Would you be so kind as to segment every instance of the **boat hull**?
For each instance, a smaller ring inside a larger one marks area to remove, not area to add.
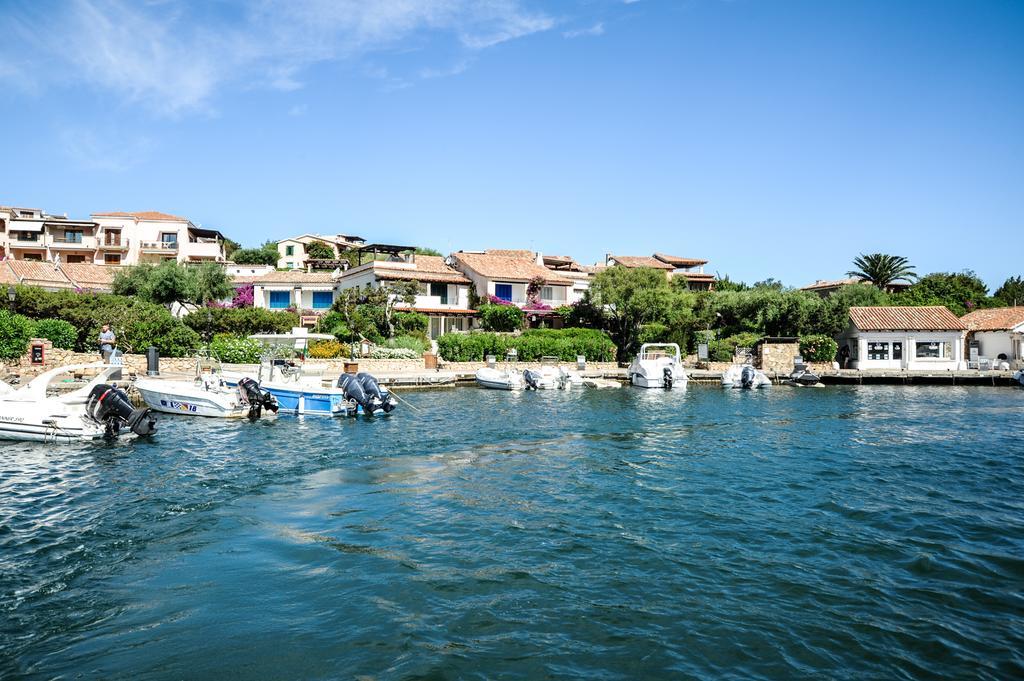
[[[13,441],[23,441],[53,443],[69,443],[79,441],[89,441],[101,439],[104,435],[104,429],[85,422],[81,418],[63,419],[53,419],[55,425],[45,424],[38,421],[18,420],[8,417],[0,418],[0,440]]]
[[[153,410],[165,413],[218,418],[239,418],[247,415],[249,409],[239,403],[237,397],[233,394],[208,392],[204,394],[197,391],[185,390],[176,390],[170,387],[163,388],[139,382],[135,386],[145,403]]]

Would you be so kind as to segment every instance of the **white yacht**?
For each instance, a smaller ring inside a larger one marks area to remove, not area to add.
[[[117,437],[126,428],[137,435],[148,436],[156,431],[156,421],[148,408],[133,408],[125,392],[109,381],[113,374],[123,370],[123,366],[100,364],[82,364],[55,368],[41,374],[18,390],[0,381],[0,439],[61,443]],[[51,397],[46,394],[52,383],[75,373],[97,369],[97,375],[81,388],[65,394]]]
[[[583,382],[582,376],[578,373],[569,371],[560,366],[560,358],[551,356],[544,356],[538,369],[528,369],[523,371],[523,379],[527,389],[569,389],[575,386],[581,386]]]
[[[647,388],[685,388],[688,378],[683,368],[679,346],[674,343],[646,343],[641,346],[640,352],[634,359],[627,370],[632,385]]]
[[[1024,369],[1019,370],[1013,374],[1013,378],[1019,382],[1024,387]]]

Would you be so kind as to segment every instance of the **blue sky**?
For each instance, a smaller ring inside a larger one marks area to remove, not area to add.
[[[750,282],[772,276],[794,286],[843,275],[858,252],[882,251],[908,256],[920,273],[974,268],[994,289],[1009,275],[1024,274],[1024,2],[1006,1],[690,0],[483,0],[291,0],[233,1],[0,0],[0,105],[0,201],[78,217],[104,210],[158,210],[187,216],[248,245],[307,231],[354,233],[379,242],[421,244],[444,250],[521,246],[595,263],[607,253],[646,254],[657,251],[712,260],[708,269]]]

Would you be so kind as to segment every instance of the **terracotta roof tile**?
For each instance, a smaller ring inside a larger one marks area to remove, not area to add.
[[[272,284],[321,284],[326,283],[330,284],[334,282],[334,277],[332,273],[326,272],[308,272],[301,270],[296,270],[292,271],[279,271],[271,272],[253,279],[253,283],[257,285]]]
[[[848,315],[855,326],[861,331],[910,330],[933,331],[960,331],[966,328],[959,318],[943,306],[909,307],[904,305],[895,307],[851,307]]]
[[[530,250],[520,249],[488,249],[484,252],[489,255],[506,256],[535,260],[536,254]]]
[[[1024,305],[1015,307],[1009,307],[977,310],[962,316],[961,320],[970,331],[1009,331],[1024,324]]]
[[[844,278],[846,279],[830,280],[818,280],[812,284],[801,288],[800,290],[810,291],[837,288],[848,285],[854,285],[864,283],[864,280],[857,278]]]
[[[533,258],[520,255],[502,255],[496,252],[478,253],[460,252],[453,254],[455,259],[469,269],[487,278],[521,282],[528,282],[537,276],[543,279],[549,284],[558,285],[571,285],[573,281],[561,278],[554,272],[537,264]],[[518,253],[531,253],[528,251],[521,251]]]
[[[61,265],[61,269],[77,288],[111,290],[114,277],[118,268],[112,266],[83,263],[69,263]]]
[[[676,267],[686,267],[703,265],[708,263],[708,260],[687,258],[659,253],[655,253],[654,256],[658,260]]]
[[[44,261],[7,260],[7,265],[21,284],[57,288],[74,288],[73,284],[53,262]]]
[[[114,212],[94,213],[92,217],[128,217],[140,220],[168,220],[188,222],[187,218],[180,217],[157,211],[146,211],[130,212],[112,211]]]
[[[650,256],[625,256],[611,255],[611,259],[615,261],[618,265],[629,268],[640,268],[644,267],[665,270],[671,270],[675,267]]]
[[[0,284],[7,285],[15,285],[20,283],[18,278],[8,266],[8,261],[0,261]]]

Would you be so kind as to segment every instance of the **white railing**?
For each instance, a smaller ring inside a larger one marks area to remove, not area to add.
[[[153,250],[160,251],[177,252],[179,248],[179,244],[175,241],[171,242],[155,241],[143,241],[139,243],[142,250]]]

